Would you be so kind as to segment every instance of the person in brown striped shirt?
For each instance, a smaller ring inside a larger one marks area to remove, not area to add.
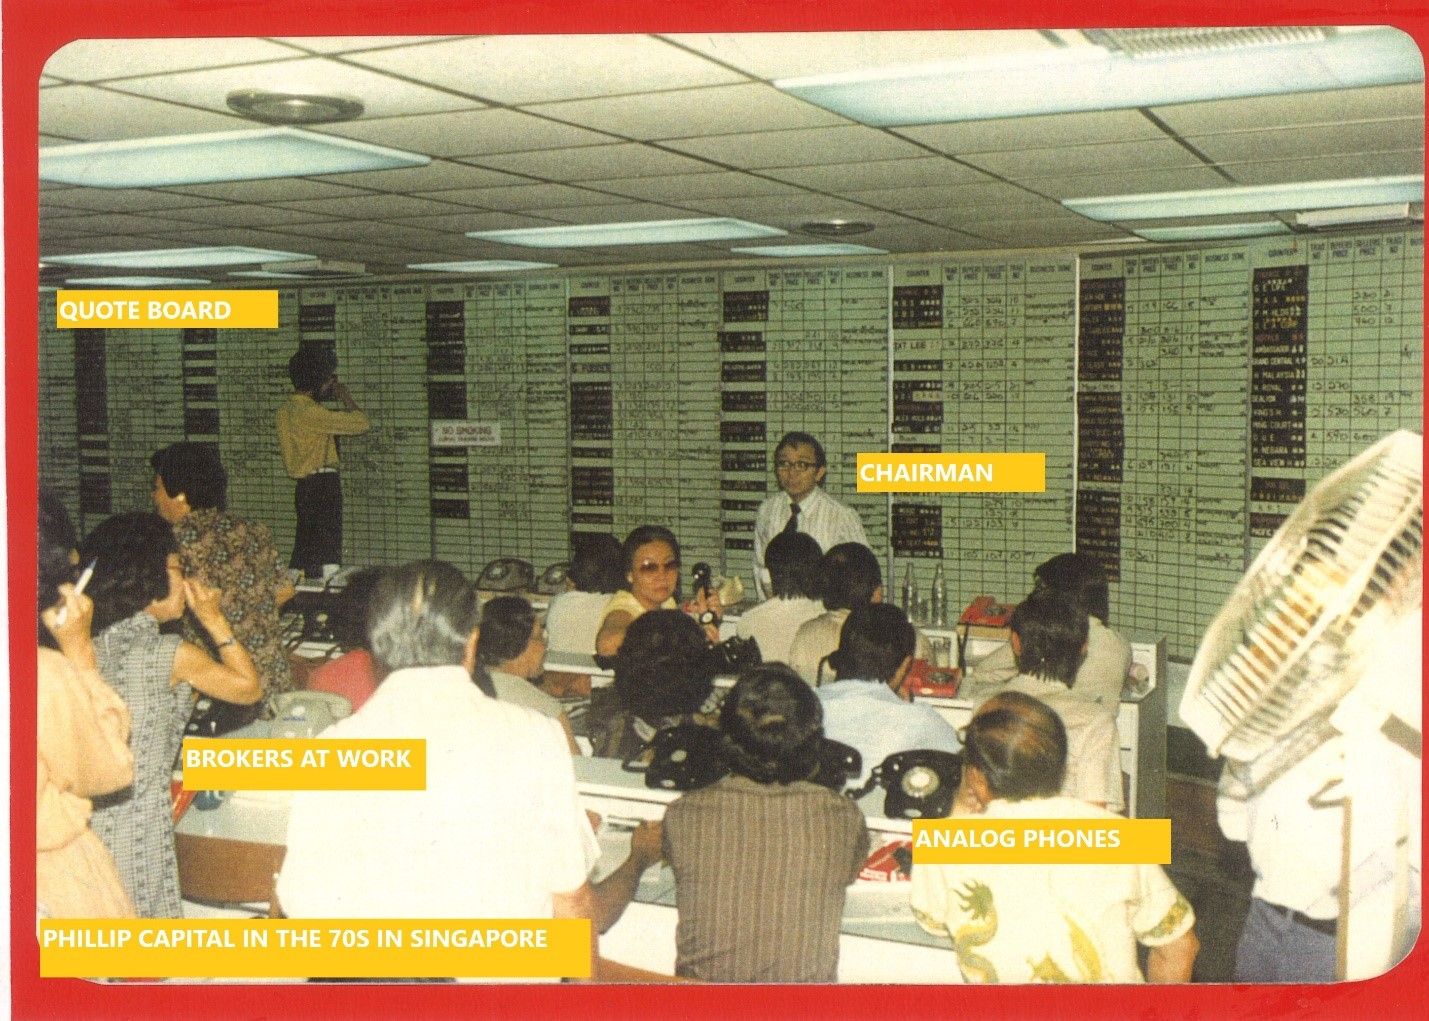
[[[834,982],[837,978],[840,924],[847,886],[853,882],[869,851],[869,835],[857,804],[805,779],[813,773],[822,739],[822,710],[815,694],[790,667],[774,662],[756,667],[743,674],[724,702],[720,718],[732,774],[706,788],[686,794],[668,808],[664,821],[664,855],[675,875],[678,916],[676,975],[707,981],[750,982]]]

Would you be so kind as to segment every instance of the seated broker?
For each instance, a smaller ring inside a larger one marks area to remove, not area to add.
[[[276,414],[276,427],[286,471],[296,482],[295,493],[296,537],[289,566],[303,570],[307,578],[318,578],[330,568],[335,572],[342,559],[342,496],[338,470],[339,461],[335,437],[366,433],[371,423],[336,376],[337,358],[330,350],[312,345],[302,346],[287,365],[294,392]],[[345,409],[338,411],[321,406],[324,400],[339,400]]]
[[[654,610],[633,621],[614,663],[614,684],[593,691],[589,719],[596,756],[630,759],[659,729],[684,722],[707,722],[696,715],[713,711],[715,664],[704,631],[688,615],[674,610]]]
[[[810,535],[824,552],[841,543],[852,542],[868,545],[866,533],[856,512],[828,496],[822,487],[827,471],[827,461],[823,445],[810,433],[796,431],[787,433],[776,447],[774,456],[777,481],[781,492],[765,499],[757,512],[753,543],[753,563],[756,594],[762,599],[770,597],[772,584],[765,567],[768,543],[780,532],[800,532]]]
[[[820,615],[824,609],[818,598],[818,576],[822,553],[817,542],[803,532],[777,534],[769,544],[765,560],[771,580],[773,596],[742,614],[737,626],[737,636],[756,640],[764,662],[787,662],[795,633],[802,624]]]
[[[1010,621],[1011,645],[1020,673],[999,690],[1021,692],[1042,701],[1058,714],[1067,731],[1068,752],[1062,793],[1114,811],[1121,808],[1123,803],[1118,737],[1115,724],[1116,706],[1105,707],[1070,690],[1079,664],[1085,652],[1088,629],[1086,616],[1063,596],[1049,589],[1030,594],[1015,610]]]
[[[295,918],[592,918],[598,929],[612,922],[633,892],[641,871],[658,859],[658,833],[648,826],[633,844],[632,857],[597,891],[586,878],[600,852],[577,798],[571,755],[559,723],[522,707],[488,697],[471,681],[476,661],[478,599],[474,587],[450,564],[427,560],[385,572],[371,596],[368,633],[379,668],[388,672],[367,704],[317,738],[424,738],[427,743],[427,787],[417,791],[298,791],[292,801],[285,859],[276,889],[285,913]]]
[[[1087,653],[1078,668],[1072,687],[1073,691],[1105,706],[1116,708],[1132,662],[1130,645],[1125,638],[1107,626],[1109,615],[1109,582],[1103,566],[1088,554],[1066,553],[1055,556],[1037,567],[1034,573],[1034,591],[1050,590],[1060,592],[1088,617]],[[979,683],[1002,683],[1019,673],[1010,646],[1004,645],[974,665],[970,673]]]
[[[914,628],[899,608],[886,604],[874,604],[853,609],[843,625],[839,648],[828,658],[838,680],[816,689],[823,708],[825,735],[858,749],[864,766],[857,782],[864,783],[872,770],[892,754],[913,749],[927,749],[958,753],[962,746],[953,727],[930,706],[914,704],[908,678],[915,642]]]
[[[624,556],[621,542],[609,533],[573,532],[571,536],[572,559],[567,578],[567,590],[552,597],[546,615],[546,629],[550,650],[557,653],[593,654],[597,635],[611,597],[624,585]]]
[[[951,939],[964,981],[971,983],[1028,983],[1032,982],[1189,983],[1198,948],[1192,908],[1157,865],[1104,864],[995,864],[916,865],[912,873],[911,904],[916,919],[928,932]],[[1113,816],[1078,800],[1059,795],[1067,754],[1066,733],[1057,715],[1043,703],[1017,692],[996,695],[976,711],[967,728],[963,783],[953,815],[976,814],[991,819],[1105,819]],[[1145,978],[1138,967],[1137,942],[1149,947]]]
[[[844,543],[829,549],[821,562],[819,572],[819,592],[826,612],[800,625],[791,644],[788,663],[811,685],[817,686],[832,675],[822,670],[824,659],[838,647],[843,624],[854,607],[882,603],[884,598],[881,571],[876,557],[868,546],[858,543]],[[931,647],[921,632],[916,630],[915,659],[931,660]]]
[[[631,623],[641,615],[651,610],[676,608],[681,561],[678,541],[669,529],[656,525],[644,525],[633,529],[623,544],[625,587],[610,598],[595,641],[595,651],[598,656],[610,657],[616,655]],[[717,593],[697,593],[688,610],[697,618],[711,643],[719,640],[718,629],[722,611]]]
[[[492,599],[483,607],[477,650],[477,660],[492,682],[498,700],[524,706],[561,724],[573,754],[579,753],[572,734],[569,720],[561,703],[531,682],[542,675],[546,648],[544,632],[530,603],[520,596],[501,596]]]
[[[260,676],[265,696],[269,697],[295,688],[279,621],[279,609],[295,592],[290,575],[281,567],[270,529],[264,524],[250,522],[226,512],[227,475],[213,445],[179,441],[153,454],[150,461],[154,474],[152,498],[158,514],[173,527],[184,574],[221,590],[220,608],[234,635],[248,652]],[[208,636],[187,613],[184,618],[185,638],[196,645],[206,645]]]
[[[305,689],[333,693],[347,698],[353,711],[361,708],[376,690],[379,678],[367,635],[367,607],[383,568],[362,568],[349,576],[328,617],[328,628],[343,654],[320,665],[309,674]]]
[[[707,981],[740,982],[836,982],[840,925],[847,887],[855,880],[870,847],[862,811],[851,801],[805,779],[815,770],[822,733],[819,700],[794,672],[782,664],[764,664],[743,673],[723,704],[719,720],[733,774],[670,804],[664,819],[664,855],[675,875],[678,912],[676,975]]]

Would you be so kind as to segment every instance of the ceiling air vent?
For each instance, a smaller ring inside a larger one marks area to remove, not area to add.
[[[1328,39],[1334,30],[1315,26],[1281,26],[1277,27],[1108,29],[1084,30],[1084,34],[1092,43],[1133,58],[1151,58],[1216,51],[1238,50],[1258,47],[1317,43]]]

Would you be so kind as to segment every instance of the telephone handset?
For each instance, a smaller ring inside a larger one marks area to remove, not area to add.
[[[534,586],[535,591],[541,594],[553,596],[566,590],[567,579],[570,566],[569,562],[559,562],[549,566],[541,573]]]
[[[856,799],[880,785],[886,790],[884,813],[885,818],[943,818],[949,815],[961,779],[962,755],[938,750],[916,749],[892,754],[872,771],[870,778],[864,787],[850,795]]]
[[[475,583],[476,589],[503,592],[511,592],[530,588],[535,580],[535,569],[529,562],[516,558],[500,558],[487,563]]]
[[[697,599],[703,594],[707,594],[713,590],[713,579],[711,566],[703,561],[692,566],[693,589],[692,598]]]

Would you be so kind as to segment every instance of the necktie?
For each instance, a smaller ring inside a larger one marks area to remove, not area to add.
[[[791,503],[791,507],[790,516],[785,526],[782,530],[781,534],[795,534],[798,530],[798,518],[800,511],[800,505],[796,503]]]

